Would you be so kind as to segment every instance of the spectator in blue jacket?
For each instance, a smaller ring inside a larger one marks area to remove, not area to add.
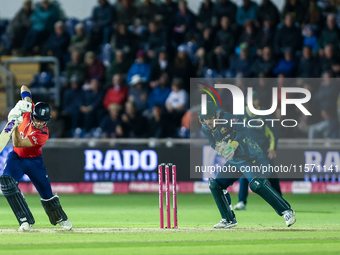
[[[47,49],[47,55],[50,56],[55,56],[59,61],[59,66],[61,70],[65,70],[65,64],[64,57],[68,54],[67,51],[70,41],[70,37],[69,33],[65,31],[65,27],[63,22],[62,21],[58,21],[55,25],[55,33],[51,34],[48,40],[45,45],[46,51]]]
[[[129,84],[131,81],[133,75],[139,74],[144,81],[149,81],[150,74],[151,70],[150,64],[146,63],[145,64],[146,52],[143,50],[139,50],[137,53],[135,62],[130,68],[127,75],[126,82]]]
[[[284,59],[280,60],[279,62],[274,69],[274,74],[278,75],[281,74],[282,74],[286,77],[294,77],[296,69],[296,63],[293,59],[293,57],[292,50],[289,48],[287,48],[285,52]]]
[[[256,3],[249,0],[243,0],[243,6],[238,7],[236,16],[236,20],[238,24],[243,26],[247,20],[250,20],[255,21],[258,8],[257,4]]]
[[[148,100],[149,108],[150,112],[152,110],[154,106],[158,105],[162,107],[163,110],[165,110],[165,102],[169,95],[171,91],[169,84],[169,77],[167,73],[163,73],[157,82],[157,87],[154,88],[149,95]]]
[[[59,8],[48,0],[43,0],[41,4],[37,6],[34,12],[31,17],[32,26],[30,30],[26,35],[23,43],[23,47],[26,51],[30,51],[36,46],[41,46],[45,42],[49,35],[53,30],[54,25],[60,18],[60,13]],[[36,48],[35,53],[40,50]]]
[[[109,4],[107,0],[98,0],[99,6],[96,6],[93,11],[92,17],[97,27],[103,34],[103,43],[109,43],[111,38],[112,27],[113,19],[113,9],[111,5]]]

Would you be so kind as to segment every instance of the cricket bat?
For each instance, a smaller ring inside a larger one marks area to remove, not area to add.
[[[6,124],[5,128],[2,131],[0,135],[0,153],[1,153],[7,144],[11,137],[13,132],[14,132],[15,128],[19,125],[18,121],[15,119],[12,120]]]

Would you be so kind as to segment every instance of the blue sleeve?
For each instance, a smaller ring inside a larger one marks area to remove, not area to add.
[[[248,134],[248,130],[246,126],[243,126],[243,124],[242,124],[231,125],[233,126],[231,128],[233,132],[236,132],[236,137],[235,135],[234,141],[236,141],[240,144],[243,140]],[[230,122],[233,120],[235,122],[243,122],[243,116],[240,115],[240,116],[233,115],[229,113],[225,113],[224,115],[224,119],[230,120]],[[228,126],[230,127],[231,123],[230,123],[229,124]],[[235,121],[236,120],[238,121]]]
[[[203,134],[204,134],[206,138],[209,142],[209,143],[214,150],[216,146],[216,141],[212,135],[212,132],[211,131],[206,129],[203,126],[202,128]]]

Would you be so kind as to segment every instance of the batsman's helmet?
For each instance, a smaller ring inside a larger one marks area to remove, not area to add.
[[[216,115],[219,110],[218,106],[216,105],[215,104],[215,103],[211,101],[207,101],[206,103],[206,107],[207,111],[206,114],[202,114],[202,105],[200,106],[199,113],[199,119],[211,118],[212,117]]]
[[[49,122],[51,118],[51,111],[50,107],[47,103],[41,102],[37,102],[34,107],[32,112],[32,116],[36,119],[42,121]]]

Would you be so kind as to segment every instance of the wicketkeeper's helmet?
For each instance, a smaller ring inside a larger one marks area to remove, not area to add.
[[[207,111],[206,114],[202,114],[202,105],[200,106],[199,113],[199,119],[211,118],[212,117],[216,115],[219,110],[218,106],[216,105],[215,104],[215,103],[211,101],[207,101],[206,103],[206,107]]]
[[[32,116],[36,119],[41,121],[45,121],[46,123],[50,121],[51,117],[51,111],[50,107],[47,103],[41,102],[37,102],[34,107],[32,112]]]

